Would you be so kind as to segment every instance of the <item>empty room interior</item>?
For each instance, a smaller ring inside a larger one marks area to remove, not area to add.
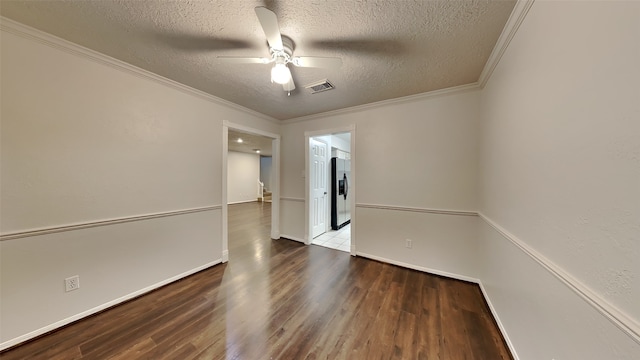
[[[640,359],[640,1],[545,1],[541,0],[419,1],[381,0],[353,1],[160,1],[45,1],[3,0],[0,6],[0,358],[7,359],[321,359]]]

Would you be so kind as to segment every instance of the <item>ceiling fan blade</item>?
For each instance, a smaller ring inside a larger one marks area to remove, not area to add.
[[[351,53],[358,53],[376,55],[399,56],[405,53],[405,46],[400,40],[389,38],[378,38],[374,39],[362,38],[353,38],[349,39],[315,40],[308,41],[307,44],[312,51],[316,49],[322,50],[343,51],[347,51]]]
[[[330,57],[319,57],[303,56],[301,57],[294,57],[292,61],[294,65],[301,67],[308,67],[331,68],[338,68],[342,66],[342,61],[340,58]]]
[[[216,58],[220,61],[229,63],[248,64],[266,64],[270,62],[270,59],[266,58],[252,57],[239,57],[223,56],[219,56]]]
[[[292,77],[289,81],[290,82],[283,84],[283,90],[287,92],[293,91],[296,87],[295,88],[295,84]]]
[[[159,33],[155,32],[149,34],[149,37],[166,45],[174,49],[193,52],[206,52],[218,50],[241,49],[251,49],[252,45],[250,42],[242,40],[230,38],[217,38],[213,36],[200,34],[183,32],[173,33]]]
[[[255,10],[256,14],[265,34],[268,43],[270,47],[279,50],[283,50],[283,44],[279,28],[276,14],[270,10],[265,7],[256,7]]]

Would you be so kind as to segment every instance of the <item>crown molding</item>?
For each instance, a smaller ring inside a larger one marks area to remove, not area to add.
[[[480,89],[479,83],[475,82],[469,84],[451,87],[408,96],[391,99],[340,109],[330,111],[281,121],[281,124],[288,124],[308,121],[331,116],[336,116],[373,109],[381,107],[406,103],[415,102],[436,97],[461,93]]]
[[[480,88],[484,88],[489,79],[519,28],[535,0],[518,0],[516,3],[512,12],[485,65],[480,75],[478,82]]]
[[[167,78],[98,52],[47,33],[7,18],[0,16],[0,31],[6,32],[62,51],[98,63],[143,79],[150,80],[157,83],[218,105],[242,112],[247,114],[280,125],[280,121],[274,118],[196,89]]]

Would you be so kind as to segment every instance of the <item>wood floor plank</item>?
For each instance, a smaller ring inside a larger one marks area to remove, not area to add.
[[[417,331],[418,318],[415,314],[401,310],[397,322],[397,330],[394,338],[393,353],[393,358],[398,359],[417,359],[418,349],[419,351]]]
[[[157,345],[151,338],[146,338],[135,343],[129,348],[119,352],[108,358],[108,360],[125,360],[133,358],[139,358]]]
[[[445,278],[358,257],[337,250],[303,244],[285,239],[270,240],[270,203],[249,203],[229,206],[229,262],[212,267],[135,299],[0,354],[2,360],[25,359],[343,359],[424,359],[432,360],[483,359],[512,359],[478,286],[470,283]]]
[[[74,347],[66,348],[60,351],[56,351],[55,354],[45,354],[46,358],[50,360],[67,360],[82,359],[82,355],[80,351],[79,347],[75,346]]]
[[[421,306],[422,310],[419,325],[421,328],[419,332],[420,346],[419,358],[434,359],[443,359],[442,348],[443,348],[441,305],[438,288],[427,285],[428,281],[425,281],[421,291]]]
[[[474,357],[467,340],[467,331],[458,303],[456,302],[457,298],[456,293],[458,284],[443,281],[440,285],[439,292],[441,309],[440,314],[441,320],[443,355],[443,359],[467,359],[472,360]]]

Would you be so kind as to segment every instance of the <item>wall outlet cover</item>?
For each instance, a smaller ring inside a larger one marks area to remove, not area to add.
[[[80,286],[79,281],[79,277],[80,276],[76,275],[65,279],[65,291],[67,292],[79,289]]]

